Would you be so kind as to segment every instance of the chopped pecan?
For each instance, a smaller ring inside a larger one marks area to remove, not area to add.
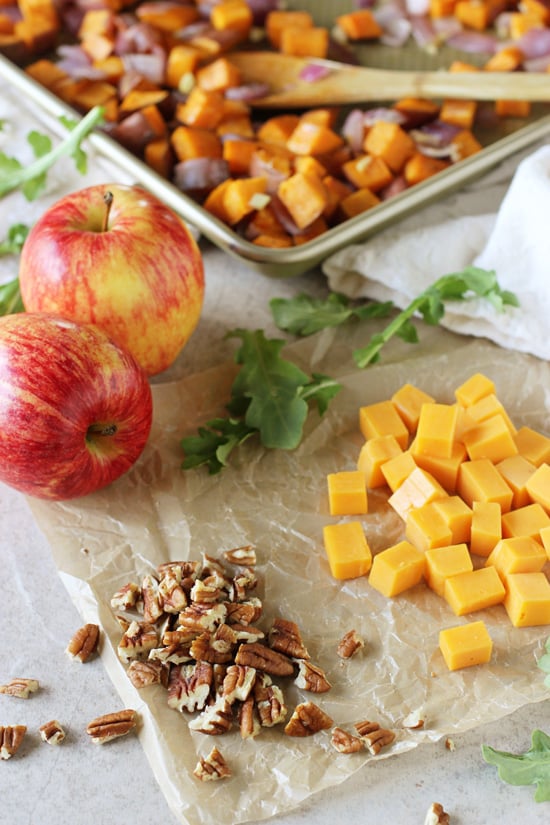
[[[424,825],[449,825],[450,821],[450,817],[448,813],[445,812],[443,806],[439,803],[432,803],[427,813],[425,820]]]
[[[201,757],[193,772],[196,777],[202,781],[212,781],[227,778],[231,776],[231,771],[220,751],[215,746],[206,757]]]
[[[12,757],[20,747],[27,730],[26,725],[15,725],[11,726],[0,726],[0,759],[6,760]]]
[[[258,673],[254,687],[254,696],[261,724],[265,727],[271,727],[285,721],[287,713],[287,709],[284,699],[283,693],[279,686],[274,684],[268,674],[264,673]]]
[[[233,650],[236,640],[235,635],[233,634],[229,625],[222,624],[212,633],[205,632],[194,639],[190,647],[190,652],[192,657],[197,660],[202,660],[214,663],[224,664],[231,661],[233,657]]]
[[[227,613],[227,622],[246,625],[251,624],[259,620],[261,616],[263,607],[260,598],[253,597],[245,601],[226,603]]]
[[[185,590],[175,576],[171,573],[167,573],[159,582],[158,593],[161,605],[165,612],[177,614],[187,606],[187,596]]]
[[[219,579],[225,580],[225,570],[222,562],[221,562],[216,558],[206,553],[202,553],[202,568],[201,577],[206,578],[210,576],[215,576]]]
[[[296,659],[299,670],[298,674],[295,680],[295,684],[299,687],[310,692],[319,693],[324,693],[331,689],[331,684],[327,679],[323,670],[318,666],[305,659]]]
[[[120,659],[126,663],[134,659],[141,659],[146,658],[149,654],[158,644],[158,636],[156,628],[151,624],[147,622],[132,621],[120,640],[118,647],[118,654]]]
[[[229,563],[237,565],[254,566],[257,562],[256,551],[253,545],[244,545],[244,546],[233,548],[223,553],[224,557]]]
[[[157,567],[157,573],[159,580],[168,574],[174,577],[186,592],[190,591],[193,584],[200,574],[201,570],[201,563],[197,561],[171,561],[162,564]]]
[[[178,629],[174,630],[166,630],[162,636],[162,644],[166,646],[176,645],[175,644],[189,647],[196,635],[196,631],[193,631],[185,629]]]
[[[159,592],[159,583],[155,577],[151,575],[147,575],[143,577],[141,588],[141,593],[143,601],[143,617],[145,622],[154,624],[163,614],[163,609]]]
[[[192,712],[203,709],[209,697],[213,678],[212,666],[207,662],[198,662],[187,665],[175,666],[171,668],[168,683],[168,705],[172,708],[180,711],[185,710]]]
[[[308,652],[302,640],[299,628],[296,623],[282,618],[275,618],[268,635],[268,643],[271,648],[296,659],[305,659],[309,658]]]
[[[8,684],[2,685],[0,687],[0,694],[8,695],[17,698],[28,699],[31,693],[36,692],[39,688],[39,682],[35,679],[21,677],[12,679]]]
[[[311,702],[307,702],[298,704],[284,729],[285,734],[289,736],[304,737],[312,735],[322,730],[330,728],[333,724],[333,720],[318,706]]]
[[[419,729],[423,728],[426,722],[424,714],[421,710],[415,710],[407,715],[403,720],[403,727],[410,729]]]
[[[223,663],[213,663],[213,677],[212,690],[213,694],[218,695],[222,693],[223,689],[223,684],[227,671],[228,664]]]
[[[332,729],[331,743],[335,749],[341,753],[348,754],[357,752],[363,748],[364,744],[362,739],[358,736],[354,735],[340,727],[336,727]]]
[[[391,744],[395,739],[395,732],[382,728],[378,723],[367,720],[355,724],[355,729],[364,742],[369,751],[373,755],[377,755],[381,749]]]
[[[358,651],[360,649],[364,647],[364,639],[358,635],[355,629],[352,629],[344,635],[338,644],[336,653],[340,658],[348,659],[355,655]]]
[[[224,589],[225,579],[221,580],[219,576],[213,575],[203,579],[196,580],[190,592],[190,597],[194,603],[203,604],[214,604],[220,602],[224,593]]]
[[[249,568],[245,568],[234,576],[229,587],[229,597],[230,601],[237,602],[246,600],[249,592],[257,586],[257,579],[253,570]]]
[[[178,629],[185,629],[194,631],[199,634],[205,631],[212,631],[220,624],[224,622],[227,612],[227,608],[225,604],[221,602],[217,604],[204,604],[194,603],[187,606],[184,611],[180,612],[178,619]]]
[[[128,611],[136,608],[141,598],[141,590],[138,584],[133,582],[129,582],[116,591],[112,597],[110,603],[113,610],[119,610]]]
[[[175,664],[182,664],[186,662],[190,662],[194,657],[190,653],[190,644],[180,644],[176,643],[154,648],[149,653],[148,660],[166,664],[170,663]]]
[[[231,623],[231,628],[235,636],[237,642],[257,642],[264,638],[265,635],[263,631],[257,627],[252,625],[236,623]]]
[[[244,702],[252,691],[256,677],[256,668],[234,664],[227,667],[225,676],[222,687],[222,694],[227,701],[231,704],[237,700]]]
[[[259,643],[245,643],[240,645],[235,656],[235,664],[246,665],[276,676],[285,676],[294,674],[294,667],[292,661],[286,656],[279,652]]]
[[[166,686],[168,682],[168,668],[162,662],[149,660],[147,661],[133,660],[127,670],[127,675],[134,687],[141,689],[156,684],[162,684]]]
[[[137,723],[136,712],[132,709],[123,709],[123,710],[103,715],[92,720],[87,726],[86,731],[94,744],[104,744],[114,739],[125,735],[135,728]]]
[[[225,733],[232,727],[232,710],[231,706],[224,697],[219,696],[213,704],[209,705],[201,712],[199,716],[190,721],[189,728],[196,731],[211,735],[220,735]]]
[[[238,717],[241,737],[242,739],[255,738],[260,732],[261,726],[256,709],[254,698],[251,694],[240,706]]]
[[[72,658],[76,659],[82,663],[88,661],[96,651],[98,647],[100,635],[100,629],[98,625],[93,623],[86,623],[75,632],[70,641],[66,649],[66,653]]]
[[[42,740],[48,744],[53,745],[58,745],[62,743],[66,736],[65,732],[60,723],[56,720],[52,720],[40,726],[39,731]]]

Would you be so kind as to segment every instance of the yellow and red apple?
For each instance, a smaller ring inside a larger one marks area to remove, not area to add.
[[[55,315],[44,313],[23,313],[0,317],[0,480],[28,495],[51,500],[69,499],[85,495],[106,486],[120,477],[137,461],[147,443],[152,421],[152,394],[147,375],[135,359],[95,326],[81,325]]]
[[[23,304],[28,312],[53,312],[77,322],[97,325],[122,347],[132,354],[148,375],[154,375],[168,368],[181,352],[198,323],[202,309],[204,294],[204,271],[202,257],[195,239],[182,219],[162,201],[140,187],[115,184],[100,184],[75,191],[60,199],[45,211],[30,231],[21,253],[19,276]]]

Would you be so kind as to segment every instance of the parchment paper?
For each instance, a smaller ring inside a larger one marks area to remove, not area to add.
[[[349,325],[345,330],[324,333],[288,348],[288,354],[302,367],[336,376],[344,387],[322,419],[312,410],[301,446],[294,452],[269,452],[249,440],[220,475],[210,477],[204,469],[182,472],[179,440],[222,409],[234,374],[228,365],[172,383],[153,386],[155,419],[149,444],[138,464],[112,487],[77,501],[54,504],[30,500],[35,518],[48,539],[62,579],[85,621],[99,621],[104,631],[101,656],[125,706],[136,708],[140,715],[139,737],[169,805],[182,823],[215,825],[223,809],[225,822],[261,820],[290,809],[321,789],[336,785],[373,758],[393,758],[408,750],[504,716],[524,705],[549,698],[537,663],[549,628],[513,629],[501,605],[475,614],[486,622],[495,645],[490,665],[449,673],[438,649],[439,629],[472,620],[472,616],[457,618],[446,604],[423,585],[390,600],[370,588],[366,577],[339,583],[330,577],[322,542],[322,526],[337,519],[328,515],[326,473],[354,468],[362,440],[357,427],[359,405],[387,398],[407,380],[445,401],[451,401],[454,388],[477,370],[495,379],[498,394],[517,423],[546,430],[549,406],[550,368],[547,362],[439,330],[426,329],[418,346],[398,343],[385,352],[383,364],[358,372],[353,366],[351,349],[362,344],[360,326]],[[194,559],[252,542],[258,553],[259,594],[265,603],[261,626],[268,628],[275,614],[297,622],[313,661],[324,669],[333,689],[319,697],[298,690],[291,679],[281,682],[290,713],[297,702],[311,697],[343,728],[368,717],[396,731],[396,743],[376,757],[366,751],[342,756],[330,745],[330,730],[302,740],[283,735],[282,726],[263,730],[257,738],[242,741],[237,730],[216,738],[188,730],[188,717],[167,708],[165,689],[159,686],[134,690],[115,651],[122,632],[108,603],[115,589],[169,559]],[[374,553],[403,537],[403,525],[387,505],[385,493],[371,493],[369,514],[360,517]],[[201,784],[192,774],[199,755],[206,755],[215,743],[234,771],[231,779]],[[365,648],[348,662],[339,659],[334,650],[343,633],[353,628],[365,638]],[[407,730],[403,718],[419,709],[426,720],[422,730]]]

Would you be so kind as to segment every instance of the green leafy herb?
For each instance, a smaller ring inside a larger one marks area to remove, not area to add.
[[[73,157],[77,168],[80,172],[86,172],[86,157],[81,146],[83,139],[97,126],[103,121],[103,108],[94,106],[80,122],[62,117],[61,121],[70,132],[65,139],[53,147],[50,138],[35,131],[29,133],[28,138],[36,159],[25,167],[17,160],[0,151],[0,197],[16,189],[20,188],[27,200],[35,200],[44,189],[48,170],[62,157],[67,156]]]
[[[29,225],[18,223],[13,225],[9,228],[7,236],[4,240],[0,242],[0,256],[9,255],[18,255],[21,251],[30,229]]]
[[[501,312],[506,305],[519,306],[518,298],[511,292],[502,290],[497,281],[495,272],[471,266],[461,272],[445,275],[437,280],[411,302],[408,307],[399,313],[382,332],[373,336],[367,346],[354,352],[354,360],[359,367],[364,367],[379,360],[381,349],[393,336],[397,336],[410,343],[418,341],[417,332],[412,320],[414,315],[419,314],[427,324],[438,325],[445,313],[445,301],[466,300],[475,295],[489,301]]]
[[[308,336],[325,328],[339,326],[352,318],[361,319],[366,319],[378,317],[387,317],[393,308],[393,302],[380,303],[374,302],[354,306],[347,297],[338,293],[332,293],[325,299],[317,299],[302,293],[295,297],[290,299],[271,299],[270,306],[273,317],[279,329],[301,336]]]
[[[16,278],[0,286],[0,315],[6,315],[24,311],[23,304],[21,298],[19,286],[19,279]]]
[[[314,374],[310,377],[294,364],[280,355],[285,342],[279,339],[267,339],[261,330],[253,331],[238,329],[229,332],[227,336],[240,338],[242,343],[234,357],[240,368],[231,388],[231,397],[227,406],[229,418],[215,418],[198,430],[198,435],[182,439],[181,445],[185,455],[183,469],[207,465],[211,474],[219,472],[227,463],[232,450],[253,435],[258,435],[265,448],[291,450],[296,448],[300,442],[310,402],[315,402],[321,416],[326,411],[329,401],[341,388],[334,380],[319,374]]]
[[[487,745],[482,745],[482,755],[487,763],[496,766],[500,777],[504,781],[513,785],[536,785],[535,802],[550,801],[550,737],[540,729],[532,732],[532,747],[524,753],[518,755],[503,751],[498,751]]]

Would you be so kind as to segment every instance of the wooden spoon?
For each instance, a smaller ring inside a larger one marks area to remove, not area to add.
[[[350,65],[326,60],[290,56],[275,52],[244,51],[230,53],[226,56],[241,72],[243,84],[256,83],[267,83],[271,90],[267,96],[249,101],[252,106],[264,108],[303,108],[354,103],[395,100],[404,97],[445,98],[492,100],[498,99],[536,101],[550,101],[550,73],[514,72],[464,72],[389,70]],[[300,79],[302,71],[317,65],[328,70],[328,74],[311,82]]]

